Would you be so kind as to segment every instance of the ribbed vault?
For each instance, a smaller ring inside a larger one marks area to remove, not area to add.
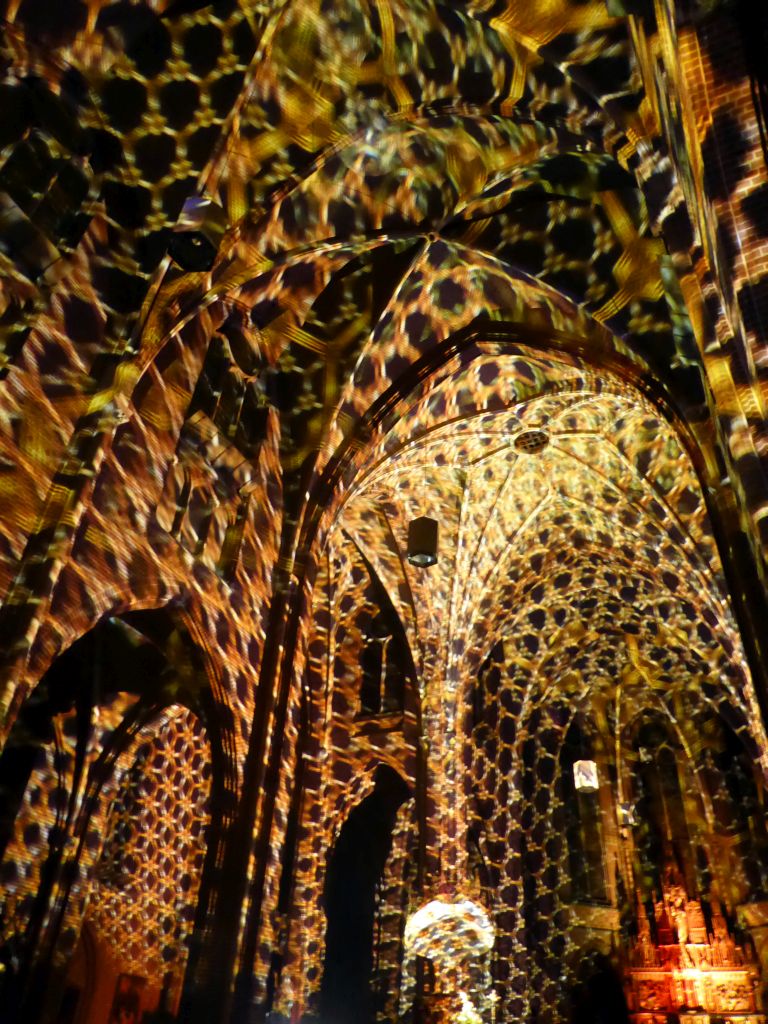
[[[349,533],[386,580],[409,628],[417,662],[425,665],[424,685],[445,680],[456,691],[499,637],[508,639],[526,670],[555,687],[582,672],[593,687],[601,677],[614,680],[627,649],[615,639],[625,633],[648,651],[658,685],[671,685],[692,672],[693,658],[713,672],[737,677],[744,669],[717,552],[698,477],[672,425],[631,387],[584,368],[522,349],[515,354],[482,353],[467,369],[446,378],[404,413],[355,482],[337,519],[336,529]],[[429,570],[414,569],[404,559],[408,521],[429,514],[440,521],[440,560]],[[534,430],[544,433],[540,452],[524,450]]]
[[[492,910],[496,928],[495,965],[462,976],[477,1006],[488,1012],[491,974],[506,1013],[526,1015],[564,999],[563,980],[579,958],[568,870],[569,847],[565,837],[567,783],[561,773],[579,723],[590,722],[591,739],[579,741],[614,766],[602,787],[618,786],[617,801],[638,786],[627,774],[639,755],[630,746],[642,723],[657,715],[687,759],[688,799],[713,828],[712,804],[697,768],[712,737],[726,727],[764,772],[766,746],[702,488],[682,437],[660,406],[646,399],[631,382],[553,351],[479,341],[465,365],[444,370],[401,407],[401,414],[371,447],[329,530],[334,626],[334,683],[346,701],[335,703],[329,720],[340,722],[368,713],[355,699],[356,661],[374,633],[360,596],[360,557],[385,588],[404,627],[416,669],[412,701],[405,704],[404,752],[382,732],[378,756],[406,757],[415,699],[420,705],[418,728],[426,741],[426,816],[423,823],[428,893],[482,881],[481,899]],[[408,523],[423,514],[440,522],[439,562],[430,568],[415,567],[406,560]],[[328,734],[331,771],[338,780],[367,747],[336,730]],[[621,886],[623,869],[609,865],[603,885]],[[405,957],[403,986],[411,986],[415,966]],[[723,871],[715,859],[706,870]]]
[[[562,1021],[565,983],[555,975],[573,951],[564,839],[570,757],[592,738],[605,780],[622,780],[609,744],[639,762],[649,734],[688,757],[688,783],[742,751],[749,779],[766,767],[765,547],[767,535],[765,182],[754,89],[729,3],[690,0],[7,0],[0,43],[0,378],[0,595],[3,737],[25,722],[41,677],[67,647],[107,618],[169,607],[182,614],[211,684],[205,727],[216,755],[216,820],[203,873],[180,1015],[194,1024],[266,1017],[312,1020],[322,986],[326,858],[354,806],[372,796],[378,767],[393,768],[414,793],[402,804],[383,878],[388,951],[375,969],[387,996],[375,1012],[389,1023],[425,985],[398,953],[407,904],[443,873],[471,875],[494,905],[499,1019]],[[39,901],[40,920],[69,902],[75,934],[84,906],[70,899],[71,879],[89,874],[69,831],[52,839],[50,893]],[[409,521],[423,514],[440,521],[440,558],[431,570],[416,570],[404,558]],[[23,980],[25,1007],[58,998],[49,965],[32,949]],[[208,213],[210,263],[184,260],[189,204]],[[634,877],[628,855],[622,872],[608,864],[613,938],[632,917],[616,879]],[[730,894],[732,908],[764,891],[744,874]],[[30,843],[28,878],[40,878],[47,852]],[[765,806],[752,778],[741,823]],[[617,805],[606,810],[612,856],[619,850]],[[717,800],[696,797],[700,820],[716,820]],[[55,927],[39,947],[61,957]],[[739,816],[723,796],[725,831]],[[147,701],[165,690],[155,678],[146,681]],[[483,979],[468,979],[482,1004]]]

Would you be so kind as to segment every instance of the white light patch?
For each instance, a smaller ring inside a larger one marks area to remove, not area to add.
[[[486,911],[479,904],[465,898],[449,901],[434,898],[413,913],[406,923],[404,938],[406,950],[415,955],[427,957],[434,960],[458,960],[481,955],[489,951],[494,945],[495,931]]]
[[[576,760],[573,765],[573,774],[575,787],[577,791],[584,792],[596,792],[599,787],[597,764],[592,760]]]

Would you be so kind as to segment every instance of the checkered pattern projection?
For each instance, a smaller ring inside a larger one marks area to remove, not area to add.
[[[768,12],[742,0],[0,0],[0,1015],[11,1024],[542,1024],[766,1024],[768,988]]]

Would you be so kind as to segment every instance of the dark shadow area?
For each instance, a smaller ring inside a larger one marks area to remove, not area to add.
[[[408,787],[399,775],[390,768],[382,766],[376,770],[374,791],[349,813],[330,857],[325,893],[327,926],[325,967],[321,989],[320,1016],[323,1024],[368,1024],[374,1020],[375,1006],[370,984],[373,962],[373,938],[377,890],[391,846],[393,829],[398,809],[410,795]]]
[[[607,955],[599,953],[592,953],[584,958],[577,973],[577,982],[572,993],[570,1024],[629,1024],[630,1020],[620,975]]]
[[[54,718],[75,711],[74,721],[68,726],[79,746],[85,744],[91,725],[92,709],[110,700],[119,692],[134,693],[144,698],[160,686],[168,672],[166,660],[161,651],[147,641],[145,636],[118,619],[105,619],[61,654],[52,664],[23,707],[0,758],[0,857],[6,849],[32,772],[44,747],[54,742]],[[59,803],[53,810],[64,811],[68,795],[62,792]]]

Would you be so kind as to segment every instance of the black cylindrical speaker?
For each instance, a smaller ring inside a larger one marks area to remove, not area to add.
[[[438,541],[438,521],[425,516],[413,520],[409,523],[407,557],[411,564],[422,568],[434,565],[437,561]]]

